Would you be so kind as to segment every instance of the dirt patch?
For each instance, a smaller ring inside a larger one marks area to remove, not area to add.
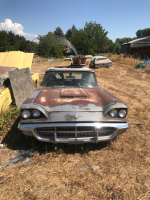
[[[64,144],[53,145],[39,142],[33,138],[31,141],[31,145],[36,151],[32,161],[27,163],[20,163],[13,166],[8,166],[1,170],[0,181],[1,186],[0,199],[6,199],[10,198],[15,199],[67,199],[125,199],[150,199],[150,122],[150,106],[149,102],[150,96],[150,74],[143,70],[128,69],[128,65],[115,63],[108,69],[103,68],[95,70],[99,85],[105,88],[125,102],[129,107],[129,112],[127,118],[129,122],[144,124],[142,125],[132,125],[124,134],[119,136],[110,142],[104,143],[69,146]],[[42,63],[39,65],[33,65],[33,71],[43,73],[50,66]],[[63,61],[49,65],[51,66],[64,66],[71,63]]]
[[[45,60],[44,58],[44,62],[42,59],[41,61],[37,61],[34,63],[32,63],[31,71],[32,73],[36,73],[36,72],[40,73],[40,78],[39,82],[41,82],[42,81],[46,70],[52,67],[63,67],[71,65],[71,61],[64,61],[64,59],[57,59],[52,61],[48,61],[47,59]]]
[[[50,61],[46,60],[42,62],[38,62],[32,63],[31,72],[34,73],[38,72],[39,73],[45,73],[45,71],[49,68],[58,66],[56,67],[64,67],[70,65],[71,65],[71,61],[64,61],[64,59],[55,59],[57,60]]]

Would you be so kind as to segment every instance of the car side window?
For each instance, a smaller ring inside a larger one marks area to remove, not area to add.
[[[93,74],[91,74],[91,79],[92,83],[95,83],[95,80]]]

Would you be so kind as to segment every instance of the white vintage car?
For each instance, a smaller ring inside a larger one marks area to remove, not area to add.
[[[96,56],[94,57],[93,58],[93,59],[90,64],[89,66],[90,68],[94,68],[107,67],[112,65],[112,61],[107,58],[107,57],[100,56]]]

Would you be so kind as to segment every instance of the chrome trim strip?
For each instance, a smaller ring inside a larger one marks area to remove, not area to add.
[[[91,127],[90,126],[98,128],[105,127],[112,127],[120,129],[128,127],[127,128],[129,127],[129,123],[128,122],[122,123],[108,123],[110,122],[106,123],[95,122],[93,123],[43,123],[35,124],[37,123],[33,124],[23,124],[19,123],[19,129],[27,129],[29,130],[34,129],[40,127],[60,127],[71,126],[69,127],[74,126],[72,127],[79,126],[86,126],[87,128],[87,126]]]
[[[77,142],[77,143],[83,141],[84,143],[88,142],[97,143],[97,142],[110,140],[112,139],[120,133],[118,132],[122,130],[125,132],[128,127],[129,129],[129,123],[99,123],[95,122],[97,123],[50,123],[32,124],[21,124],[20,122],[18,128],[23,131],[28,130],[32,131],[33,134],[36,139],[45,142],[60,143]],[[95,127],[95,137],[88,137],[74,138],[74,139],[67,137],[69,138],[57,138],[56,126],[57,127],[62,127],[65,126],[74,126],[72,127],[83,126],[88,127],[90,126]],[[49,136],[49,138],[46,138],[40,137],[36,131],[37,130],[35,129],[40,127],[55,127],[54,138],[52,141]],[[98,132],[97,129],[102,128],[106,128],[108,127],[117,129],[109,136],[98,136]]]
[[[110,110],[116,108],[123,109],[123,108],[127,109],[128,107],[123,103],[114,103],[116,104],[111,104],[106,107],[105,108],[103,112],[104,114],[104,116],[106,116]],[[123,119],[125,120],[125,118],[120,118]]]
[[[21,110],[28,109],[35,109],[40,111],[47,117],[48,117],[48,113],[49,114],[47,110],[45,110],[45,109],[42,105],[33,103],[29,103],[31,104],[22,104],[20,108]]]

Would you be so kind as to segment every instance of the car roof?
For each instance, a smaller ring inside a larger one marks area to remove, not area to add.
[[[51,67],[53,68],[48,68],[50,69],[46,70],[46,73],[52,71],[68,71],[66,72],[70,71],[74,71],[78,72],[76,71],[82,72],[80,71],[85,72],[94,72],[94,73],[96,72],[90,69],[85,67],[81,68],[66,68],[68,67],[64,68],[60,67],[61,68],[57,67],[58,68],[54,67]]]
[[[93,58],[103,57],[105,56],[93,56]]]
[[[107,57],[99,56],[101,57],[96,57],[96,59],[101,58],[106,58],[107,60]]]
[[[102,58],[105,56],[95,56],[91,59],[95,60],[93,59]]]

